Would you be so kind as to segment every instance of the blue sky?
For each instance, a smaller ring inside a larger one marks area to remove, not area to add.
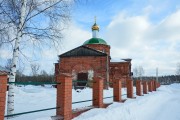
[[[149,19],[154,23],[155,23],[161,20],[168,15],[172,14],[171,13],[176,11],[180,6],[180,1],[176,0],[102,0],[87,0],[87,2],[83,2],[75,5],[73,11],[73,18],[78,24],[82,24],[84,26],[88,26],[87,24],[91,23],[94,16],[97,16],[99,24],[103,27],[107,26],[114,16],[116,16],[119,12],[126,11],[126,14],[133,16],[139,15],[143,15],[145,12],[145,8],[148,10],[152,9],[150,13],[149,14]]]
[[[175,74],[177,65],[180,61],[180,0],[86,0],[88,1],[83,0],[73,5],[73,8],[71,10],[71,21],[68,23],[67,28],[64,32],[64,38],[60,47],[56,50],[52,48],[44,48],[36,54],[36,57],[34,57],[34,53],[29,51],[25,48],[24,53],[29,55],[29,57],[33,59],[32,61],[41,65],[41,69],[44,69],[48,72],[53,71],[53,65],[58,59],[57,55],[61,54],[67,51],[83,44],[84,41],[92,37],[91,32],[91,27],[94,22],[94,16],[98,17],[97,18],[97,23],[100,27],[100,37],[104,39],[111,47],[111,56],[114,60],[118,61],[122,58],[132,58],[132,67],[143,66],[145,71],[145,75],[155,75],[155,70],[158,66],[160,75]],[[4,61],[8,58],[10,58],[12,54],[9,54],[8,51],[4,51],[0,50],[1,56],[0,61]],[[27,66],[24,71],[27,74],[29,74],[30,69],[27,64]],[[31,64],[26,62],[24,63]],[[21,59],[25,60],[24,58]]]

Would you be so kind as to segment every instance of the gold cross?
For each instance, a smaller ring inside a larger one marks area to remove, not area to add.
[[[94,18],[96,24],[96,15]]]

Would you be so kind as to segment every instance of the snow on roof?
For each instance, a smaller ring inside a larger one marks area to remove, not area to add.
[[[127,61],[120,59],[111,59],[111,62],[127,62]]]

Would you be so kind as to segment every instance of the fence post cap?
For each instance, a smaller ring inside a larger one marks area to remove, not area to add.
[[[93,79],[104,79],[104,77],[100,76],[95,76],[97,77],[93,77]]]
[[[69,73],[60,73],[58,76],[71,77],[73,76]]]

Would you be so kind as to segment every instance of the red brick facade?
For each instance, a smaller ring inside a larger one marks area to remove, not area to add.
[[[72,74],[73,80],[77,80],[77,74],[80,73],[86,73],[93,72],[92,76],[89,77],[89,80],[92,80],[92,77],[95,77],[100,76],[104,78],[106,81],[107,79],[107,72],[106,74],[107,66],[107,58],[103,56],[96,56],[98,57],[94,56],[96,57],[74,57],[62,58],[60,59],[59,68],[59,72],[62,73],[68,73]],[[58,69],[58,65],[56,65],[56,70]]]
[[[78,56],[60,57],[59,62],[60,63],[55,63],[55,76],[56,76],[61,73],[68,73],[72,75],[72,79],[75,80],[77,80],[78,73],[87,73],[88,75],[88,80],[92,80],[93,77],[97,77],[100,76],[104,78],[104,82],[108,82],[109,81],[111,82],[115,79],[121,79],[122,81],[122,85],[125,86],[126,80],[130,78],[131,70],[131,63],[130,61],[118,62],[110,62],[110,57],[106,55],[107,56]],[[98,49],[105,47],[109,55],[109,51],[110,47],[106,45],[87,45],[89,47],[96,47],[93,49]],[[99,46],[99,48],[97,47]]]

